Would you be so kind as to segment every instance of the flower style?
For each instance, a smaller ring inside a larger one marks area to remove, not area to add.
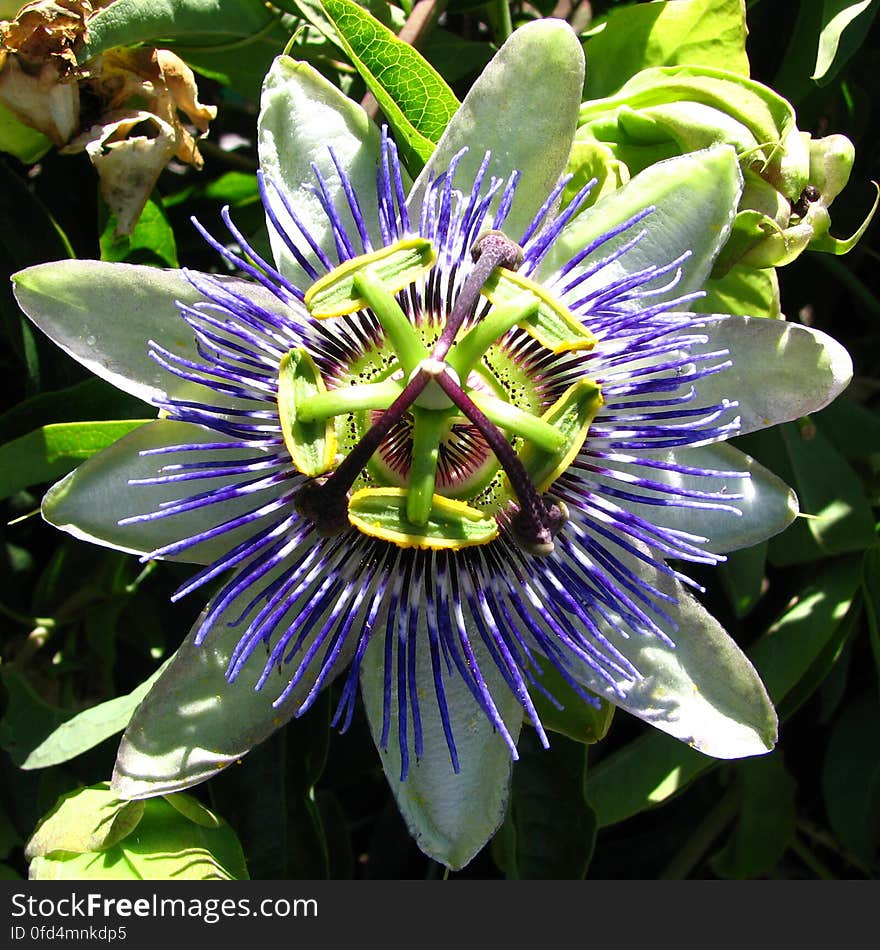
[[[181,559],[204,565],[175,597],[215,583],[217,592],[136,713],[123,739],[113,785],[131,798],[156,794],[204,780],[309,706],[334,677],[341,676],[335,725],[349,725],[359,684],[370,725],[403,814],[422,849],[452,867],[465,865],[500,824],[522,719],[548,741],[533,697],[553,695],[553,683],[590,704],[603,697],[712,756],[760,755],[776,742],[776,716],[758,675],[733,641],[685,588],[691,583],[668,560],[710,563],[783,529],[797,512],[794,496],[776,477],[723,440],[819,409],[846,385],[852,368],[845,350],[821,333],[780,320],[689,313],[730,228],[743,185],[736,154],[724,145],[655,165],[594,207],[581,211],[587,189],[559,210],[583,81],[583,57],[577,37],[561,21],[539,21],[515,32],[472,89],[412,186],[389,136],[311,68],[280,56],[266,79],[260,118],[261,186],[275,262],[265,261],[223,214],[240,255],[203,233],[243,278],[88,262],[65,262],[28,269],[15,277],[19,304],[55,341],[96,373],[158,407],[161,418],[140,427],[51,488],[42,507],[48,521],[80,537],[153,558]]]

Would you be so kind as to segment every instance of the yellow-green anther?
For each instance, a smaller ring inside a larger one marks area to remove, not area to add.
[[[348,513],[349,522],[364,534],[391,542],[403,548],[457,549],[487,543],[498,535],[498,525],[495,518],[462,502],[434,494],[427,524],[415,526],[406,516],[407,490],[394,488],[360,489],[349,498]]]
[[[299,417],[298,408],[303,401],[325,392],[325,385],[317,366],[303,347],[287,352],[280,362],[278,380],[278,411],[285,445],[297,470],[306,476],[313,477],[326,473],[332,468],[335,458],[337,443],[333,421],[304,421]]]
[[[413,418],[413,442],[411,467],[408,477],[408,489],[406,510],[407,520],[416,525],[426,525],[431,512],[439,457],[439,447],[450,412],[422,409],[414,405],[411,410]]]
[[[595,337],[559,302],[540,285],[517,273],[503,268],[497,268],[485,282],[482,292],[492,303],[501,306],[517,301],[525,291],[538,300],[538,309],[519,324],[523,330],[554,353],[592,349],[595,344]]]
[[[533,443],[527,443],[519,453],[519,458],[539,492],[545,492],[552,484],[572,463],[583,445],[592,422],[604,401],[599,386],[591,380],[580,380],[567,389],[563,394],[542,416],[543,421],[555,427],[564,436],[564,445],[553,453],[540,449]]]
[[[423,359],[428,356],[428,351],[411,321],[404,312],[391,292],[377,276],[369,271],[364,271],[355,275],[353,285],[356,291],[367,304],[386,333],[402,367],[407,375],[411,374]]]
[[[481,410],[492,423],[510,433],[521,437],[543,451],[554,453],[563,448],[566,443],[566,436],[552,424],[505,401],[492,396],[471,391],[469,395],[474,404]]]
[[[508,302],[493,307],[487,315],[473,326],[461,339],[454,343],[446,359],[448,363],[458,374],[461,379],[466,379],[489,348],[506,334],[513,326],[524,323],[535,316],[541,304],[540,299],[530,293],[526,292]]]
[[[372,253],[361,255],[343,263],[313,284],[305,294],[304,302],[310,313],[319,320],[353,313],[371,304],[354,285],[357,275],[368,272],[380,282],[389,294],[394,294],[408,286],[433,267],[437,255],[428,239],[413,237],[404,239]]]
[[[387,410],[402,391],[402,386],[390,379],[377,383],[341,387],[316,394],[303,400],[297,408],[297,418],[304,422],[318,421],[342,414],[368,410]]]

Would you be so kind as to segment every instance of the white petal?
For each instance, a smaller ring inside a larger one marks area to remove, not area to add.
[[[737,413],[741,416],[741,434],[799,418],[826,406],[848,385],[852,377],[852,360],[844,347],[828,335],[814,329],[780,320],[743,316],[714,316],[706,320],[710,338],[707,344],[694,348],[693,353],[728,349],[734,366],[699,380],[694,406],[710,406],[727,398],[739,402]]]
[[[420,207],[424,190],[431,179],[442,173],[459,150],[466,146],[469,150],[459,166],[458,186],[463,189],[472,180],[488,149],[495,159],[489,171],[496,177],[507,178],[515,169],[522,173],[513,207],[504,228],[511,237],[518,240],[566,168],[576,126],[584,80],[584,58],[579,39],[563,20],[543,19],[526,24],[515,31],[480,75],[447,127],[433,155],[417,179],[408,201],[411,216]]]
[[[436,699],[426,629],[422,624],[417,633],[417,680],[425,752],[417,762],[410,743],[410,765],[407,780],[400,781],[400,751],[396,720],[393,714],[387,751],[380,750],[382,765],[401,812],[418,846],[429,856],[455,870],[467,864],[489,840],[503,821],[507,804],[512,761],[508,747],[476,703],[467,685],[456,672],[444,679],[445,694],[461,769],[457,775],[453,770]],[[376,637],[366,652],[361,673],[362,695],[375,743],[380,744],[383,716],[383,638]],[[522,708],[502,679],[491,659],[476,641],[472,644],[497,706],[513,738],[517,738],[522,718]],[[392,676],[391,711],[397,711],[397,680]]]
[[[111,786],[125,798],[147,797],[186,788],[215,776],[219,770],[235,762],[291,719],[305,699],[317,673],[321,651],[300,684],[279,707],[272,706],[285,682],[281,677],[272,677],[260,691],[254,687],[262,671],[262,650],[248,662],[232,685],[226,679],[227,666],[244,628],[230,626],[255,592],[251,589],[222,613],[202,646],[193,643],[200,617],[168,666],[137,709],[122,739]],[[346,667],[357,638],[350,637],[335,669],[336,673]],[[277,628],[284,631],[294,619],[299,607],[283,617]],[[266,586],[278,575],[274,573],[266,578]]]
[[[631,501],[615,502],[657,526],[684,532],[706,539],[708,543],[702,546],[713,552],[722,553],[753,545],[784,530],[798,514],[796,495],[782,480],[746,454],[726,443],[662,452],[642,452],[645,458],[684,466],[724,472],[741,472],[741,477],[713,477],[681,473],[602,459],[601,464],[622,473],[624,483],[627,475],[648,479],[675,488],[704,492],[720,492],[731,496],[742,495],[742,500],[711,500],[739,509],[741,516],[733,511],[635,503]],[[600,483],[636,493],[662,498],[662,494],[624,484],[603,475]]]
[[[771,751],[777,738],[777,719],[769,697],[754,667],[716,619],[674,579],[624,552],[615,552],[631,571],[676,600],[674,604],[662,604],[670,619],[655,618],[676,646],[670,647],[653,635],[626,635],[624,624],[604,625],[604,636],[640,671],[642,679],[635,681],[621,679],[618,685],[625,691],[622,698],[582,663],[571,669],[581,684],[660,730],[715,758],[729,759],[757,755]]]
[[[178,515],[129,525],[118,525],[121,519],[158,510],[162,502],[176,500],[221,484],[229,484],[229,478],[157,485],[128,485],[129,480],[156,476],[164,465],[195,461],[193,452],[141,456],[142,451],[180,444],[227,442],[227,436],[187,423],[159,420],[141,426],[85,462],[50,489],[43,500],[42,514],[48,522],[80,539],[136,554],[145,554],[162,546],[194,535],[269,502],[280,494],[281,489],[276,486],[233,501],[222,502]],[[178,559],[198,563],[211,563],[257,529],[253,524],[219,536],[184,552]],[[254,457],[258,452],[216,450],[197,454],[199,461]]]
[[[264,81],[258,125],[258,147],[260,166],[266,177],[279,187],[303,225],[332,261],[336,262],[335,246],[330,222],[317,197],[310,189],[318,184],[311,163],[317,165],[328,186],[331,201],[351,231],[355,234],[340,178],[330,157],[330,148],[352,183],[372,238],[379,245],[376,187],[376,171],[380,153],[380,132],[363,109],[342,93],[311,66],[280,55],[274,61]],[[287,248],[272,223],[266,220],[277,268],[297,286],[305,289],[313,282]],[[289,219],[277,194],[272,201],[272,206],[285,229]],[[299,247],[307,246],[291,222],[288,233]]]
[[[180,270],[165,270],[148,266],[92,261],[67,260],[32,267],[13,275],[15,295],[21,308],[53,341],[92,372],[120,389],[148,402],[164,401],[166,397],[205,399],[206,387],[181,379],[164,369],[149,354],[151,340],[184,359],[200,361],[192,330],[180,316],[175,300],[190,305],[205,299]],[[235,279],[224,279],[224,284],[274,314],[290,314],[283,303],[258,284]],[[214,394],[211,401],[230,406],[234,401]]]

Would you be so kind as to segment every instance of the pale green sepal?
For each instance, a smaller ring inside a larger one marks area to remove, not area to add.
[[[860,226],[849,238],[844,239],[834,238],[828,231],[830,220],[827,210],[821,208],[823,230],[815,235],[808,246],[812,250],[840,255],[849,253],[861,239],[871,222],[880,204],[880,186],[875,182],[876,195],[871,208]]]
[[[485,283],[481,291],[495,306],[501,307],[522,305],[523,298],[527,296],[533,298],[537,305],[534,309],[530,309],[518,325],[540,343],[555,354],[573,351],[593,349],[596,338],[557,300],[538,284],[521,275],[503,268],[496,268]]]
[[[641,299],[652,304],[698,290],[709,275],[713,262],[730,234],[742,187],[742,178],[734,149],[724,144],[657,163],[636,176],[619,190],[574,218],[562,231],[539,269],[537,279],[546,284],[548,279],[588,244],[646,208],[653,207],[653,212],[639,224],[602,245],[598,253],[604,257],[644,229],[645,233],[641,240],[617,261],[611,262],[577,288],[578,297],[637,271],[673,261],[685,253],[690,255],[682,265],[682,279],[662,293]],[[668,274],[654,288],[670,283]],[[641,306],[641,300],[633,300],[633,307]],[[570,280],[578,269],[564,279]]]
[[[742,500],[720,497],[717,503],[733,507],[741,512],[690,507],[690,502],[685,499],[685,506],[642,504],[627,500],[626,509],[660,528],[675,529],[707,540],[699,546],[716,553],[723,553],[754,545],[784,530],[798,514],[797,496],[781,479],[747,455],[726,442],[712,445],[658,452],[643,452],[644,457],[683,466],[728,473],[738,472],[739,476],[697,476],[621,462],[613,458],[603,461],[604,466],[619,472],[625,480],[628,475],[650,479],[670,487],[701,492],[717,492],[731,496],[742,495]],[[635,489],[638,494],[653,495],[649,490]],[[605,481],[601,476],[594,476],[597,481]],[[668,494],[664,500],[673,500]]]
[[[239,601],[235,601],[222,612],[202,645],[195,645],[195,633],[211,605],[207,606],[169,665],[137,709],[121,741],[111,787],[124,798],[141,798],[183,789],[213,777],[225,767],[234,763],[294,716],[314,683],[322,652],[289,697],[277,707],[273,705],[296,666],[284,667],[282,674],[272,674],[260,691],[255,688],[264,666],[261,660],[266,655],[261,647],[230,685],[225,675],[231,656],[243,633],[242,626],[233,626],[248,602],[257,594],[252,584]],[[279,634],[287,630],[319,585],[320,578],[275,626]],[[348,637],[332,675],[346,668],[357,643],[357,637]],[[266,576],[264,590],[288,570],[284,565]],[[330,610],[317,617],[312,629],[319,632]],[[301,649],[307,651],[312,640],[311,636]],[[359,629],[360,617],[353,629]]]
[[[291,351],[282,358],[279,368],[278,385],[278,411],[285,445],[297,470],[308,477],[315,477],[329,471],[335,461],[337,442],[334,424],[331,420],[303,421],[298,416],[297,407],[303,400],[326,393],[326,388],[323,379],[313,359],[303,347]]]
[[[409,738],[409,771],[406,780],[401,782],[401,756],[396,714],[398,707],[396,677],[392,677],[390,696],[392,716],[387,749],[380,748],[383,718],[384,674],[383,638],[375,636],[366,652],[361,670],[361,691],[373,738],[379,750],[383,768],[403,817],[417,845],[428,856],[454,870],[467,865],[499,828],[506,812],[512,763],[509,749],[474,699],[470,689],[456,672],[444,676],[443,687],[460,767],[458,774],[453,770],[436,697],[426,625],[422,623],[410,642],[416,649],[416,676],[424,749],[420,759],[414,755],[411,726]],[[471,640],[478,662],[499,711],[514,741],[518,738],[523,710],[476,636]],[[397,662],[398,641],[395,637],[393,663]],[[384,620],[376,623],[376,629],[384,629]]]
[[[43,500],[42,513],[45,520],[79,539],[135,554],[146,554],[162,546],[194,535],[275,500],[284,489],[276,485],[234,501],[226,501],[177,515],[134,524],[119,525],[121,519],[158,510],[163,503],[189,497],[192,483],[155,485],[130,485],[128,480],[155,477],[163,466],[192,460],[193,452],[141,455],[142,451],[181,444],[216,443],[232,440],[220,433],[189,423],[159,420],[139,427],[87,461],[49,489]],[[211,563],[253,533],[254,527],[250,525],[221,535],[185,551],[172,559],[198,563]],[[229,450],[199,452],[199,461],[228,461],[232,454]],[[230,478],[200,481],[199,488],[203,490],[229,483]]]
[[[551,452],[543,449],[533,442],[528,442],[519,453],[520,460],[540,492],[546,491],[552,484],[569,466],[583,445],[591,424],[603,401],[599,386],[591,380],[583,379],[572,385],[541,417],[543,421],[555,427],[565,437],[562,445]]]
[[[408,490],[400,488],[371,488],[358,490],[349,498],[348,516],[352,525],[366,535],[391,542],[402,548],[413,548],[458,550],[464,547],[488,543],[498,535],[498,526],[493,517],[460,501],[433,494],[425,523],[414,523],[408,519]]]
[[[707,317],[708,342],[692,349],[692,353],[728,350],[729,357],[718,357],[719,362],[729,358],[733,366],[700,379],[696,385],[697,397],[690,405],[707,407],[719,404],[725,399],[738,401],[737,413],[741,421],[740,434],[796,419],[825,407],[850,383],[853,370],[851,357],[844,347],[831,337],[815,329],[779,320],[731,315]]]
[[[436,259],[436,254],[429,240],[419,237],[410,237],[376,251],[347,260],[310,286],[303,301],[311,313],[317,320],[350,314],[370,305],[370,299],[357,284],[357,278],[367,275],[379,281],[386,293],[393,294],[405,288],[431,269]]]
[[[164,401],[166,397],[204,400],[206,387],[182,379],[164,369],[150,356],[151,340],[183,359],[203,362],[196,349],[193,331],[180,316],[175,301],[191,306],[205,299],[181,270],[166,270],[149,266],[91,261],[67,260],[30,267],[13,275],[14,293],[22,309],[54,342],[93,373],[121,389],[148,402]],[[251,281],[223,278],[221,284],[274,314],[291,316],[289,309],[267,290]],[[212,405],[225,406],[243,405],[245,400],[236,400],[211,390]],[[193,275],[204,280],[219,280],[205,275]]]
[[[576,127],[584,77],[584,56],[578,37],[565,21],[550,18],[533,21],[517,29],[482,72],[448,125],[433,154],[414,185],[407,202],[411,219],[416,221],[427,184],[446,170],[454,156],[465,146],[468,150],[458,167],[457,187],[467,192],[488,149],[493,153],[489,174],[506,179],[514,170],[522,173],[513,205],[503,231],[517,241],[564,171]]]
[[[653,617],[675,644],[672,648],[653,635],[626,635],[627,624],[602,623],[602,633],[640,672],[641,680],[617,680],[625,695],[621,697],[582,663],[569,667],[580,683],[630,713],[711,757],[731,759],[763,754],[771,750],[777,740],[777,717],[766,691],[752,664],[714,617],[671,576],[618,548],[614,553],[629,571],[674,600],[661,606],[669,618]]]
[[[351,181],[375,247],[383,244],[379,233],[376,191],[376,169],[380,154],[380,131],[361,108],[308,64],[280,55],[274,61],[264,81],[258,123],[258,151],[260,166],[266,178],[279,187],[304,227],[333,262],[337,259],[331,224],[318,198],[308,187],[317,184],[311,164],[315,163],[323,176],[332,202],[343,221],[350,222],[351,217],[339,175],[330,157],[331,148]],[[277,267],[293,283],[304,290],[313,280],[296,261],[271,222],[266,222]],[[301,238],[278,197],[269,187],[269,200],[281,223],[298,244]]]

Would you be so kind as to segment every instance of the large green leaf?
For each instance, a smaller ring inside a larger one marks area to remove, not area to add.
[[[128,694],[116,697],[82,711],[63,722],[30,751],[20,764],[22,769],[36,769],[49,767],[69,760],[92,748],[126,727],[134,711],[170,661],[166,661],[155,673]]]
[[[735,780],[739,801],[737,822],[725,845],[711,861],[713,870],[722,877],[737,879],[754,878],[766,872],[774,866],[787,849],[795,833],[795,783],[785,766],[779,751],[761,759],[745,761],[736,765]]]
[[[826,556],[860,550],[870,544],[874,537],[874,518],[858,474],[824,434],[808,421],[788,423],[774,430],[753,434],[742,440],[742,445],[779,473],[796,491],[805,517],[799,519],[789,530],[772,541],[768,550],[771,562],[781,565],[811,561]]]
[[[839,71],[842,66],[864,40],[880,7],[880,0],[824,0],[822,7],[822,21],[815,66],[811,78],[821,85],[828,83]]]
[[[459,106],[458,100],[441,75],[410,45],[398,39],[391,31],[352,0],[322,0],[323,8],[330,19],[345,50],[379,104],[404,149],[410,171],[416,174],[430,157],[437,142]]]
[[[880,747],[880,712],[874,691],[853,698],[834,724],[822,771],[822,790],[831,826],[841,843],[864,861],[872,862],[880,849]]]
[[[254,35],[274,20],[273,14],[261,0],[151,0],[146,4],[139,0],[117,0],[90,17],[88,25],[88,40],[79,56],[80,61],[84,62],[115,46],[128,46],[144,42],[185,38],[222,42]]]
[[[248,875],[242,850],[235,835],[222,819],[188,796],[173,795],[144,802],[123,801],[104,784],[77,790],[64,797],[41,823],[28,845],[26,855],[31,861],[29,873],[32,880],[211,880],[246,879]]]
[[[533,731],[526,730],[518,743],[520,758],[514,767],[508,816],[499,835],[505,842],[503,869],[508,879],[566,880],[583,878],[589,865],[595,842],[596,827],[595,816],[584,797],[585,751],[583,746],[555,737],[549,749],[543,749]]]
[[[585,99],[593,99],[609,95],[642,69],[646,67],[683,64],[716,67],[749,76],[749,66],[745,46],[747,31],[742,0],[691,0],[685,4],[675,0],[671,2],[629,4],[623,9],[613,10],[599,30],[590,34],[585,47],[590,66],[585,86]]]

